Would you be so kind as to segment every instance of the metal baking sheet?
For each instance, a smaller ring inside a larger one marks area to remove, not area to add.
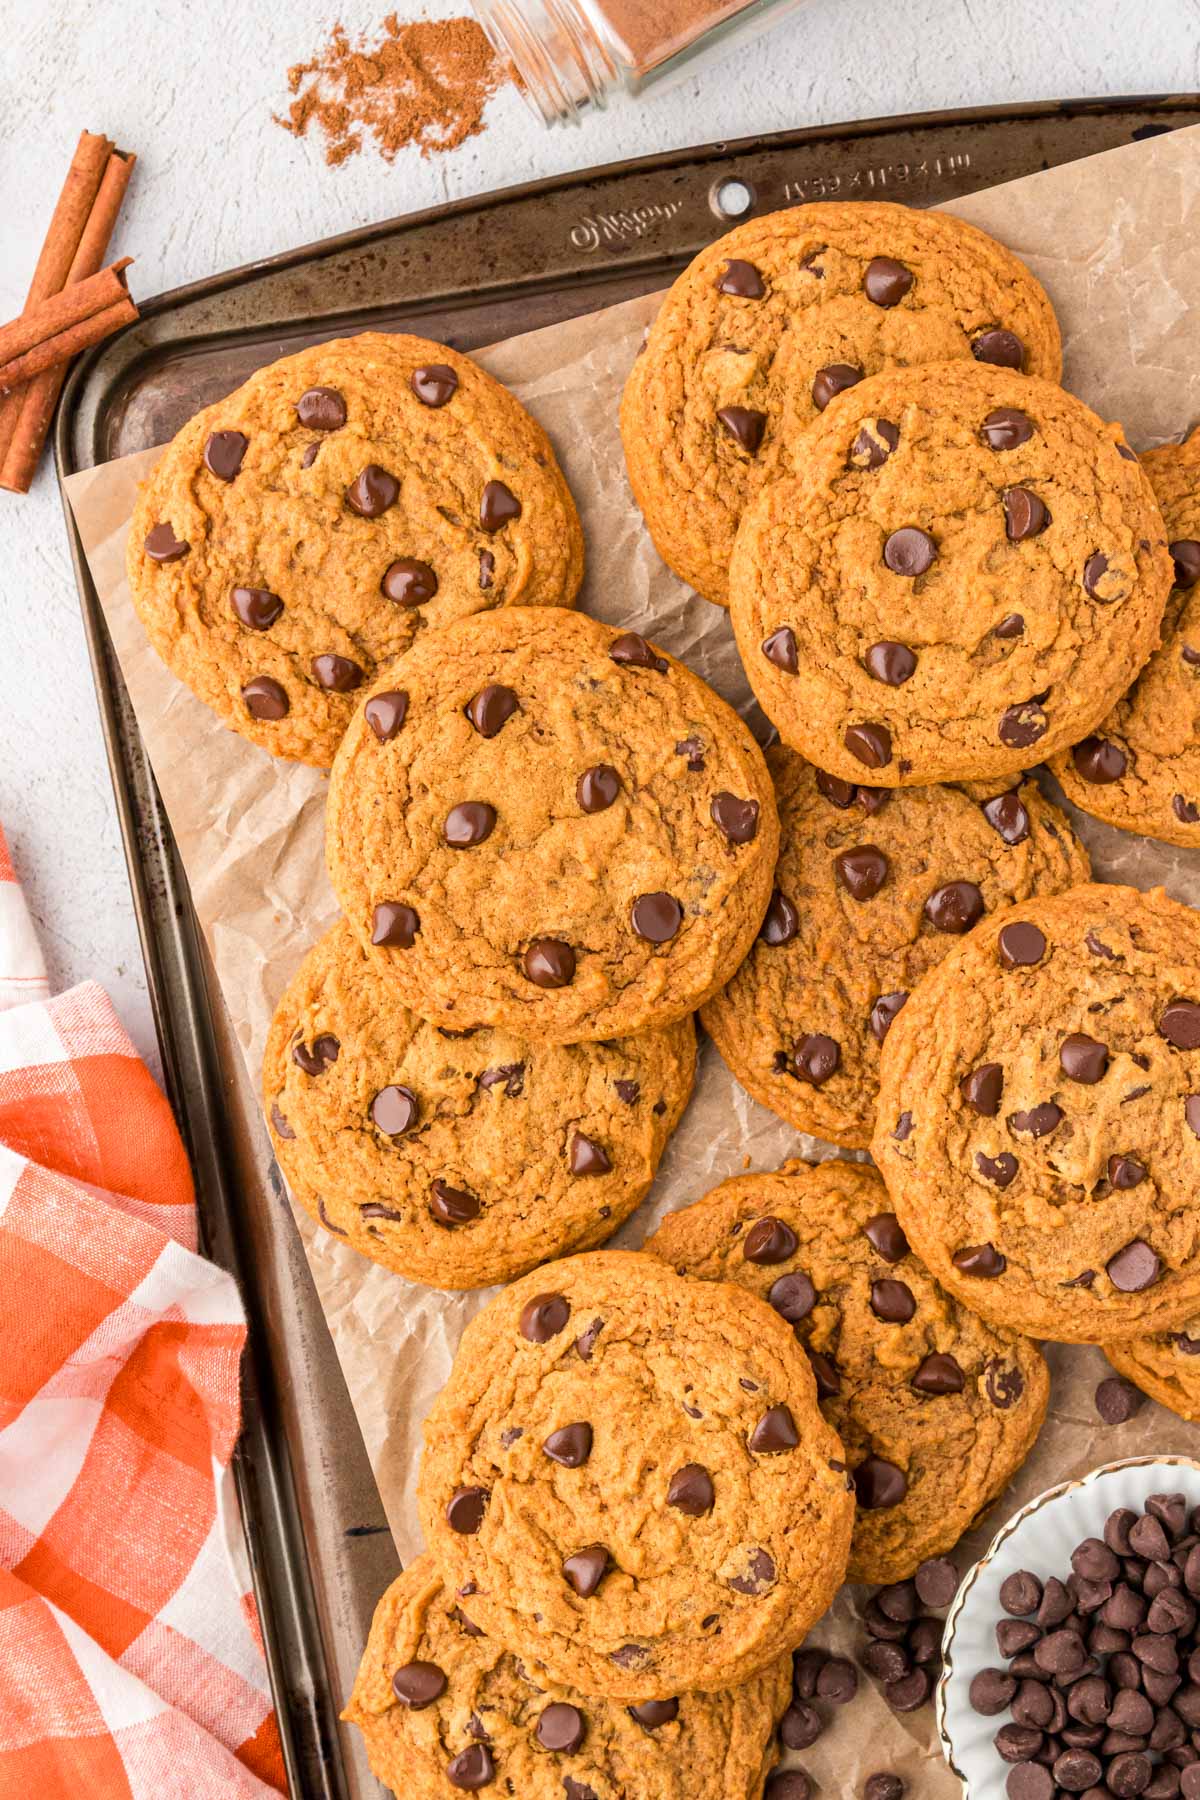
[[[165,441],[192,413],[231,390],[262,364],[321,339],[371,327],[414,330],[464,350],[662,287],[688,258],[739,218],[816,198],[884,198],[929,205],[1200,119],[1200,95],[1037,104],[864,122],[691,149],[498,193],[368,228],[179,289],[146,304],[139,322],[80,361],[66,384],[54,444],[60,476]],[[291,1791],[300,1800],[379,1800],[358,1737],[337,1723],[377,1598],[398,1567],[362,1442],[244,1068],[196,926],[184,878],[67,510],[76,574],[169,1094],[194,1163],[205,1249],[239,1279],[251,1324],[244,1382],[245,1428],[235,1463]]]

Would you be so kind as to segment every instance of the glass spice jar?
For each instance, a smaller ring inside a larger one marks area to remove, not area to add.
[[[585,108],[604,105],[618,90],[633,94],[689,68],[695,58],[732,39],[752,35],[800,4],[800,0],[472,0],[473,9],[497,53],[515,68],[526,97],[546,124],[577,122]]]

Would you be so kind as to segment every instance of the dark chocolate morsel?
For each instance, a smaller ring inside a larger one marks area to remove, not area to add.
[[[734,297],[752,299],[761,299],[766,291],[762,276],[758,268],[750,262],[739,259],[729,259],[715,284],[719,292]]]
[[[205,464],[213,475],[224,482],[232,482],[240,471],[249,440],[242,432],[227,429],[212,432],[206,441],[203,455]]]
[[[1024,347],[1019,337],[1010,330],[995,327],[984,331],[975,337],[971,346],[973,356],[978,361],[996,366],[1020,370],[1024,367]]]
[[[382,902],[373,909],[371,941],[373,945],[406,948],[411,947],[420,928],[420,919],[415,909],[402,903]]]
[[[392,690],[373,695],[364,705],[364,718],[379,742],[390,742],[401,728],[407,715],[408,695],[404,691]]]
[[[504,483],[493,479],[485,485],[480,503],[479,522],[482,529],[489,533],[495,533],[511,522],[521,517],[522,509],[521,502]]]
[[[428,563],[415,558],[401,558],[392,562],[385,572],[380,584],[383,595],[398,605],[414,607],[424,604],[436,595],[439,585],[436,573]]]
[[[251,716],[262,721],[276,721],[286,716],[290,709],[290,702],[286,691],[279,682],[268,676],[253,677],[241,690],[243,700]]]
[[[432,364],[419,367],[414,370],[410,378],[410,387],[417,399],[424,405],[431,408],[441,408],[452,398],[459,385],[458,375],[453,368],[447,365]]]
[[[834,397],[863,380],[863,368],[843,363],[833,363],[820,368],[813,379],[811,393],[814,404],[819,411],[823,411]]]
[[[310,430],[330,431],[341,428],[347,421],[347,410],[344,398],[337,390],[326,387],[314,387],[304,392],[296,403],[296,413],[300,424]]]

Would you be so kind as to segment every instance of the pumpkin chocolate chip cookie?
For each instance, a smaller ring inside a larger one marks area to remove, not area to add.
[[[1051,764],[1067,795],[1087,812],[1113,825],[1185,847],[1200,846],[1200,433],[1195,431],[1183,446],[1167,445],[1141,458],[1163,513],[1175,582],[1163,620],[1161,642],[1133,686],[1095,731]]]
[[[268,1039],[263,1068],[264,1102],[278,1160],[298,1200],[363,1254],[415,1280],[444,1288],[476,1287],[510,1279],[549,1257],[594,1246],[612,1234],[642,1200],[691,1090],[696,1056],[691,1019],[631,1038],[573,1046],[523,1040],[496,1028],[450,1033],[422,1021],[402,1004],[386,971],[379,970],[343,920],[308,953],[279,1004]]]
[[[844,389],[884,369],[959,358],[995,364],[1055,381],[1062,375],[1059,329],[1046,295],[1024,264],[986,234],[948,215],[890,203],[814,203],[749,220],[699,254],[668,292],[624,391],[620,422],[630,479],[655,545],[668,564],[710,600],[727,603],[727,569],[741,512],[766,480],[786,467],[794,438]],[[885,451],[887,421],[877,447],[863,457]]]
[[[1082,738],[1098,724],[1153,651],[1173,572],[1164,527],[1148,479],[1119,435],[1074,397],[1048,382],[967,361],[885,372],[847,392],[793,447],[794,473],[767,486],[744,516],[730,570],[731,616],[742,660],[757,696],[787,742],[837,778],[891,786],[1009,777]]]
[[[412,1011],[452,1031],[487,1024],[510,1028],[528,1040],[563,1043],[623,1036],[680,1019],[726,981],[753,941],[769,897],[779,834],[773,794],[763,757],[744,722],[696,676],[643,639],[569,610],[515,608],[466,620],[420,639],[355,714],[334,766],[328,805],[327,857],[331,878],[352,928]]]
[[[701,1200],[667,1216],[644,1247],[686,1276],[742,1285],[765,1300],[793,1327],[811,1360],[823,1413],[843,1441],[859,1498],[847,1578],[881,1585],[903,1580],[924,1560],[948,1551],[1001,1491],[1027,1456],[1043,1421],[1049,1392],[1048,1369],[1035,1345],[1011,1331],[990,1326],[940,1288],[909,1248],[879,1176],[864,1165],[829,1160],[816,1166],[792,1161],[777,1171],[728,1179]]]
[[[1060,1342],[1124,1340],[1178,1328],[1200,1312],[1200,1238],[1196,1198],[1200,1177],[1200,914],[1165,897],[1114,885],[1090,885],[1023,903],[982,922],[919,985],[891,1028],[883,1049],[878,1124],[872,1150],[908,1239],[938,1280],[990,1322]]]
[[[766,1669],[800,1641],[829,1604],[845,1572],[854,1508],[841,1442],[818,1410],[813,1374],[790,1326],[766,1303],[724,1284],[684,1280],[653,1256],[600,1250],[535,1271],[509,1287],[466,1327],[448,1383],[427,1418],[418,1496],[422,1527],[443,1578],[462,1599],[474,1624],[515,1655],[533,1653],[554,1679],[611,1699],[640,1702],[726,1688]]]
[[[917,981],[986,913],[1038,893],[1057,891],[1089,879],[1089,861],[1062,813],[1029,780],[993,795],[945,786],[888,790],[828,777],[783,747],[766,751],[780,814],[781,846],[773,896],[757,940],[731,981],[702,1008],[702,1021],[730,1069],[751,1095],[802,1131],[855,1148],[867,1147],[874,1129],[880,1046]]]
[[[583,575],[582,537],[576,511],[546,436],[510,393],[467,357],[419,337],[366,334],[320,345],[262,368],[232,395],[199,413],[175,437],[142,490],[128,539],[127,562],[132,597],[152,643],[168,667],[232,728],[278,756],[327,767],[362,689],[426,629],[493,607],[572,604]]]
[[[792,1669],[785,1656],[739,1687],[712,1694],[686,1693],[633,1706],[590,1696],[551,1680],[536,1662],[536,1639],[520,1658],[502,1649],[469,1621],[470,1597],[459,1599],[444,1586],[431,1556],[420,1556],[389,1588],[379,1603],[351,1698],[343,1717],[362,1728],[373,1772],[402,1800],[411,1795],[448,1800],[461,1791],[485,1788],[531,1800],[761,1800],[775,1727],[789,1700]]]
[[[1174,1330],[1101,1346],[1113,1367],[1155,1401],[1189,1421],[1200,1420],[1200,1315],[1194,1317]]]

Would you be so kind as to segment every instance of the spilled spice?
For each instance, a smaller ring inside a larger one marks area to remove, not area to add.
[[[394,13],[385,17],[377,42],[352,41],[340,23],[334,26],[328,43],[308,62],[296,64],[288,72],[288,89],[294,96],[286,115],[274,115],[276,121],[295,136],[304,136],[314,123],[325,138],[327,164],[336,167],[361,150],[367,135],[387,161],[414,143],[424,156],[453,149],[484,129],[484,111],[491,96],[514,75],[496,55],[477,20],[467,17],[401,22]]]

